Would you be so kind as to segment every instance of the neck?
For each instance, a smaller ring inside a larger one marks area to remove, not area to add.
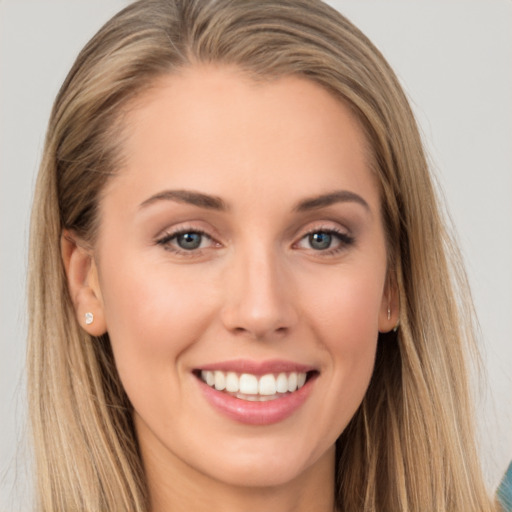
[[[268,512],[309,512],[313,510],[317,512],[333,512],[334,508],[333,492],[328,493],[318,489],[312,491],[292,486],[285,488],[237,488],[231,487],[227,488],[219,485],[214,488],[210,485],[205,489],[199,489],[194,485],[185,487],[173,488],[168,485],[150,486],[151,512],[206,512],[214,510],[221,510],[225,512],[260,512],[264,510]]]
[[[210,512],[215,509],[225,512],[262,512],[311,512],[331,512],[335,511],[334,502],[334,447],[304,471],[288,482],[273,486],[233,485],[197,471],[178,458],[171,461],[168,457],[162,458],[161,453],[152,453],[151,446],[141,447],[149,491],[151,512]]]

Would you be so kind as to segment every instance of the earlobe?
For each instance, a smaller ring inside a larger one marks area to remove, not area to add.
[[[67,278],[68,288],[78,322],[82,328],[92,336],[100,336],[106,333],[107,329],[104,315],[104,311],[96,264],[91,251],[72,233],[66,230],[61,234],[61,253]]]

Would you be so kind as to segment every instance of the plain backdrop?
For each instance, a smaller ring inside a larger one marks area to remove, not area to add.
[[[495,487],[512,456],[512,343],[510,324],[512,316],[512,2],[508,0],[364,0],[332,0],[332,4],[359,26],[382,51],[396,71],[409,96],[422,130],[434,172],[443,190],[465,258],[482,330],[481,345],[487,372],[477,407],[484,469],[490,488]],[[0,398],[0,511],[26,510],[31,488],[26,468],[29,457],[25,442],[25,416],[24,361],[26,325],[25,312],[25,282],[29,209],[34,181],[40,159],[46,125],[53,100],[78,51],[108,17],[128,3],[120,0],[0,0]]]

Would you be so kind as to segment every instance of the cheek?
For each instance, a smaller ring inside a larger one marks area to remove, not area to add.
[[[337,347],[335,340],[344,340],[344,345],[357,351],[358,347],[366,340],[375,340],[378,334],[379,316],[382,302],[385,276],[385,270],[375,267],[352,268],[347,270],[340,269],[339,273],[331,273],[328,279],[323,280],[324,285],[320,286],[313,281],[303,283],[303,290],[301,295],[307,302],[302,306],[303,310],[311,313],[312,321],[323,334],[323,338],[328,338]]]
[[[385,269],[381,264],[374,267],[367,267],[359,272],[354,267],[347,273],[341,272],[322,287],[310,287],[309,304],[304,305],[304,310],[311,311],[310,321],[315,330],[315,338],[322,341],[322,348],[327,354],[329,362],[328,372],[331,380],[331,393],[326,399],[326,411],[330,410],[334,417],[326,417],[325,422],[331,421],[333,437],[337,437],[346,426],[359,406],[365,394],[373,372],[378,336],[378,323],[384,285]]]
[[[105,265],[105,278],[102,283],[103,298],[107,327],[119,373],[128,393],[131,381],[135,381],[140,388],[160,374],[165,379],[172,379],[176,372],[169,371],[179,365],[179,356],[192,342],[198,338],[208,322],[213,309],[210,298],[202,291],[203,286],[201,280],[188,279],[186,275],[174,273],[158,265],[135,265],[126,260],[109,266]]]

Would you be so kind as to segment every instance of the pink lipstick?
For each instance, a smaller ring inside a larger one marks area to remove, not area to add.
[[[282,421],[293,414],[306,400],[318,375],[318,371],[310,366],[279,360],[274,360],[258,362],[246,360],[235,360],[206,365],[194,371],[203,394],[207,400],[216,410],[234,420],[242,423],[254,425],[267,425]]]

